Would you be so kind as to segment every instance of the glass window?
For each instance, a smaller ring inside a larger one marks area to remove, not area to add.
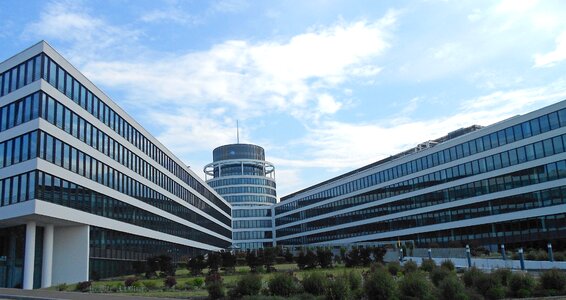
[[[544,115],[539,118],[540,128],[541,133],[542,133],[546,132],[550,130],[550,125],[548,117],[548,115]]]
[[[30,158],[34,158],[37,157],[37,131],[33,131],[30,135],[30,146],[29,150],[30,154]]]
[[[65,84],[65,75],[66,75],[64,71],[61,67],[57,66],[58,73],[57,88],[60,92],[64,94],[65,92],[64,86]]]
[[[556,129],[560,127],[560,124],[557,111],[552,113],[551,112],[548,116],[550,127],[551,131],[552,130]]]
[[[10,140],[5,143],[5,154],[6,152],[5,161],[5,166],[9,166],[12,165],[13,153],[12,155],[13,140]]]
[[[29,159],[29,134],[25,134],[22,138],[22,152],[21,157],[22,161],[25,161]]]
[[[0,168],[3,168],[4,166],[5,149],[5,143],[0,143]]]
[[[539,118],[537,118],[530,121],[531,131],[532,135],[535,135],[540,134],[540,127]]]
[[[554,152],[556,153],[560,153],[564,152],[564,149],[561,136],[558,136],[553,138]]]
[[[58,127],[62,129],[64,128],[63,125],[64,120],[63,119],[63,114],[64,108],[60,103],[56,103],[56,120],[55,125]]]
[[[566,126],[566,109],[561,109],[563,110],[558,111],[558,115],[560,123],[561,128],[562,127]]]
[[[25,81],[27,85],[33,81],[33,69],[34,59],[31,59],[27,61],[26,66],[27,67],[26,72],[26,77]]]
[[[53,124],[55,124],[55,102],[53,98],[49,97],[48,96],[47,103],[47,121]]]

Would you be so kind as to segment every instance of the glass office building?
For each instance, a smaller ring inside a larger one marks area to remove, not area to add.
[[[218,251],[232,245],[231,206],[191,170],[45,42],[41,42],[0,63],[0,287],[20,287],[27,289],[132,273],[134,262],[146,260],[148,256],[167,254],[177,261],[207,251]]]
[[[232,144],[219,147],[213,150],[213,163],[206,165],[204,170],[207,183],[212,187],[232,205],[233,247],[238,250],[257,249],[273,245],[273,231],[272,206],[277,202],[276,193],[275,170],[273,165],[265,160],[265,150],[260,146],[248,144]]]
[[[418,246],[468,244],[482,245],[494,249],[499,245],[545,247],[551,240],[556,247],[565,247],[566,236],[566,100],[553,105],[485,127],[474,126],[454,132],[442,138],[424,143],[417,147],[297,192],[282,198],[275,208],[276,245],[312,245],[345,244],[363,242],[412,241]]]

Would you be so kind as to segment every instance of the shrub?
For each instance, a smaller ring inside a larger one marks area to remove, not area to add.
[[[58,285],[56,286],[58,287],[56,287],[58,291],[65,291],[69,288],[68,287],[66,283],[62,283]]]
[[[485,276],[485,273],[479,269],[474,266],[469,269],[465,271],[462,277],[462,279],[466,287],[475,287],[475,283],[477,279],[483,276]]]
[[[376,300],[380,300],[397,299],[397,285],[392,276],[388,273],[382,270],[377,270],[379,271],[367,273],[363,286],[364,294],[369,299]]]
[[[536,260],[543,261],[548,260],[548,253],[544,250],[538,250],[535,252]]]
[[[327,248],[317,248],[316,250],[316,254],[318,262],[322,269],[323,268],[331,268],[332,266],[332,258],[333,256],[331,250]]]
[[[313,273],[306,274],[303,279],[302,283],[304,291],[313,295],[324,295],[328,282],[326,275],[322,273],[316,272],[311,272]]]
[[[453,273],[445,268],[437,267],[433,269],[433,270],[429,275],[431,280],[434,285],[438,287],[439,285],[442,281]]]
[[[468,298],[465,287],[461,281],[453,273],[449,273],[449,276],[445,277],[438,285],[438,299],[445,300],[467,300]],[[441,267],[436,269],[442,269]]]
[[[198,256],[191,258],[187,263],[187,267],[193,276],[199,275],[202,273],[202,269],[206,268],[206,263],[205,259],[203,255],[198,255]]]
[[[565,253],[563,252],[555,252],[553,256],[554,256],[554,260],[557,261],[564,261],[566,257],[565,258]]]
[[[171,288],[177,284],[176,278],[173,276],[167,276],[164,280],[164,286],[168,288]]]
[[[555,268],[548,270],[544,271],[540,276],[540,280],[541,288],[545,290],[553,290],[557,292],[564,291],[566,284],[566,274]]]
[[[508,284],[508,292],[509,296],[521,298],[530,297],[535,287],[536,283],[534,279],[531,275],[524,273],[515,273],[510,276]]]
[[[442,268],[444,268],[450,271],[454,271],[455,270],[455,266],[453,262],[452,261],[447,259],[447,260],[442,261],[441,265],[439,266]]]
[[[208,297],[211,299],[219,299],[225,296],[225,290],[223,284],[223,280],[219,273],[210,273],[205,279],[205,286],[208,292]]]
[[[149,290],[153,290],[157,288],[157,283],[154,281],[147,281],[143,282],[143,285]]]
[[[133,286],[134,283],[138,281],[138,278],[134,277],[129,277],[124,280],[124,286],[127,287]]]
[[[362,277],[360,273],[352,270],[348,272],[344,273],[344,275],[347,279],[351,290],[354,291],[361,289],[362,285]]]
[[[412,273],[417,271],[418,267],[415,261],[409,260],[410,261],[406,261],[403,265],[403,273],[405,274]]]
[[[505,289],[495,276],[493,276],[486,274],[482,274],[475,280],[474,285],[475,289],[487,299],[501,299],[505,297]]]
[[[249,296],[258,295],[262,287],[262,281],[261,276],[256,274],[251,273],[240,277],[236,284],[234,288],[230,290],[229,295],[233,298],[240,298],[244,296]]]
[[[530,250],[525,253],[525,259],[528,260],[536,260],[536,251],[534,250]]]
[[[343,275],[337,277],[333,280],[329,282],[326,290],[325,297],[326,300],[346,300],[350,299],[350,289],[347,277]]]
[[[82,292],[86,292],[89,291],[92,285],[92,282],[90,281],[83,281],[78,283],[77,284],[75,290]]]
[[[420,268],[422,270],[430,273],[431,272],[436,268],[436,264],[434,260],[430,259],[423,259]]]
[[[395,276],[401,271],[401,267],[399,263],[400,262],[394,261],[387,264],[387,268],[390,274],[394,276]]]
[[[399,291],[402,298],[417,299],[428,299],[432,298],[432,294],[433,288],[430,283],[427,279],[425,274],[421,272],[414,272],[406,274],[400,281],[399,284]]]
[[[287,273],[277,273],[269,280],[268,285],[269,290],[272,295],[279,296],[288,297],[293,294],[297,291],[297,286],[294,278],[291,274]]]
[[[491,273],[491,276],[495,276],[493,277],[504,286],[507,287],[509,284],[510,278],[511,280],[512,272],[508,269],[497,269]]]
[[[201,278],[194,278],[192,282],[193,283],[191,284],[197,288],[201,288],[203,285],[204,284],[204,280]]]

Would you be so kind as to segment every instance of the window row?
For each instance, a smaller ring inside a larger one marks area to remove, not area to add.
[[[37,131],[33,131],[0,143],[0,168],[8,167],[8,166],[22,162],[37,157]]]
[[[39,93],[34,93],[22,99],[13,102],[0,108],[0,132],[4,131],[11,128],[27,122],[38,117],[39,113]]]
[[[41,171],[37,171],[37,186],[36,195],[37,199],[61,205],[93,214],[172,235],[199,242],[220,247],[224,247],[230,244],[230,242],[173,221],[97,192]],[[231,232],[227,229],[228,237],[231,237]]]
[[[271,188],[259,187],[248,186],[244,186],[242,187],[228,187],[224,188],[220,187],[215,189],[220,195],[237,194],[265,194],[269,195],[276,196],[276,192],[275,190]]]
[[[333,230],[306,236],[305,241],[307,244],[360,236],[401,230],[405,229],[471,219],[488,216],[519,211],[523,211],[535,208],[566,204],[566,187],[544,190],[508,197],[500,198],[464,206],[404,217],[389,220]],[[280,237],[283,232],[278,229],[277,236]],[[323,229],[333,225],[327,224]],[[331,219],[326,222],[331,224]]]
[[[276,213],[281,213],[318,202],[324,199],[339,196],[416,172],[433,167],[459,159],[533,136],[562,127],[566,126],[566,109],[562,109],[542,116],[469,141],[428,155],[367,176],[309,196],[295,200],[291,203],[279,206]],[[286,198],[281,201],[287,201]]]
[[[276,184],[274,180],[267,179],[261,178],[230,178],[228,179],[214,179],[207,182],[209,186],[214,188],[218,187],[234,185],[255,185],[268,186],[276,189]]]
[[[192,210],[182,205],[154,190],[109,166],[93,158],[89,155],[55,138],[50,135],[40,131],[39,136],[39,157],[47,161],[113,189],[187,220],[226,236],[230,235],[227,229],[203,217]],[[196,208],[204,211],[210,215],[219,214],[218,211],[202,206],[196,206]],[[220,214],[217,219],[230,227],[230,219]]]
[[[412,210],[424,207],[429,207],[440,204],[512,189],[518,188],[534,184],[566,178],[566,160],[561,161],[539,166],[500,176],[482,180],[425,194],[404,199],[390,203],[341,214],[322,219],[293,226],[295,234],[300,228],[301,232],[324,228],[330,226],[339,225]],[[309,218],[315,211],[307,211],[304,217]],[[521,198],[521,195],[513,197]],[[553,197],[545,197],[549,200]],[[540,207],[540,206],[529,207],[529,208]]]
[[[352,202],[352,199],[358,199],[358,201],[373,201],[387,198],[460,179],[466,177],[481,174],[496,170],[565,152],[566,146],[566,135],[561,135],[506,151],[441,170],[377,189],[377,199],[373,200],[356,197],[350,197],[318,206],[312,211],[336,211],[354,205],[359,205],[368,202]],[[289,219],[302,219],[299,212]],[[319,199],[320,202],[328,198]],[[282,220],[282,224],[286,224]]]
[[[204,207],[205,212],[212,212],[211,216],[218,218],[224,218],[225,222],[229,223],[228,219],[207,203],[165,174],[118,142],[111,138],[104,132],[91,124],[81,117],[45,93],[41,93],[40,109],[40,116],[49,122],[67,132],[83,142],[142,176],[194,206],[200,208]]]
[[[235,241],[240,240],[245,240],[266,239],[271,239],[272,237],[272,231],[243,231],[241,232],[234,232],[233,234],[233,238]]]
[[[271,210],[270,208],[264,209],[234,209],[233,207],[232,212],[232,217],[235,218],[257,217],[271,217]]]
[[[4,96],[22,87],[35,81],[40,79],[41,69],[41,55],[38,55],[20,64],[0,74],[0,97]]]
[[[69,74],[49,57],[43,54],[43,68],[42,75],[45,80],[98,119],[142,151],[154,160],[208,199],[218,207],[229,214],[230,210],[229,206],[224,203],[219,199],[195,178],[186,171],[185,167],[178,164],[123,118],[78,81]]]
[[[546,241],[550,241],[562,238],[566,232],[566,214],[557,214],[531,218],[526,218],[496,223],[478,225],[452,228],[444,230],[437,230],[408,235],[402,235],[398,237],[401,240],[409,240],[413,241],[417,247],[425,248],[431,245],[450,246],[456,242],[460,241],[459,245],[476,243],[483,246],[498,244],[504,244],[508,245],[514,243],[518,246],[523,246],[529,241],[546,243]],[[277,241],[277,245],[304,245],[310,242],[315,242],[305,237],[295,238]],[[390,237],[373,241],[391,241]],[[348,234],[341,234],[337,238],[347,238]]]
[[[266,170],[263,164],[256,164],[244,163],[242,164],[239,163],[235,164],[221,164],[214,168],[213,172],[214,178],[229,176],[266,176]]]
[[[242,250],[255,250],[262,249],[268,247],[272,247],[272,242],[250,242],[246,243],[235,243],[234,246],[241,251]]]
[[[272,221],[270,220],[235,220],[237,221],[233,221],[233,228],[235,229],[250,228],[272,228]]]
[[[229,202],[229,203],[234,204],[245,202],[258,203],[268,203],[275,204],[276,202],[276,198],[271,196],[253,195],[227,195],[229,196],[224,196],[224,199]]]
[[[194,257],[200,254],[205,254],[204,250],[177,244],[107,229],[98,227],[90,226],[90,249],[89,253],[90,259],[90,263],[91,281],[95,278],[106,278],[137,273],[135,264],[139,262],[145,262],[147,258],[162,255],[166,255],[172,258],[174,263],[180,262],[187,257]]]
[[[5,206],[22,202],[35,199],[35,172],[29,172],[5,178],[0,180],[0,205]]]

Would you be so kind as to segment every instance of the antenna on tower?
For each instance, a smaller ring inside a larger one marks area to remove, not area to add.
[[[237,144],[239,144],[239,122],[237,119]]]

